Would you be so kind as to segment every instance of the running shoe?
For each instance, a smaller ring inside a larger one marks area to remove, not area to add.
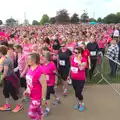
[[[80,108],[80,104],[77,105],[76,106],[75,104],[74,109],[78,110]]]
[[[59,98],[58,100],[56,99],[53,103],[54,106],[58,104],[61,104],[61,102]]]
[[[11,109],[9,104],[6,104],[2,107],[0,107],[0,111],[10,111]]]
[[[67,96],[68,92],[67,93],[67,89],[64,89],[64,93],[63,91],[64,96]]]
[[[46,116],[51,112],[45,109],[43,113],[44,116]]]
[[[12,110],[12,112],[16,113],[23,109],[23,105],[22,104],[18,104],[18,106],[17,104],[14,110]]]
[[[79,108],[80,113],[81,112],[85,109],[84,104],[81,104]]]

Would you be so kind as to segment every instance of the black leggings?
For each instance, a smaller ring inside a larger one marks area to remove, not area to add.
[[[47,91],[46,96],[46,100],[50,100],[50,96],[51,94],[55,94],[54,86],[47,86]]]
[[[83,97],[82,92],[84,87],[85,81],[86,80],[76,80],[72,79],[72,83],[75,93],[75,97],[79,99],[81,102],[83,99]]]
[[[101,53],[102,51],[103,56],[105,53],[105,48],[100,48],[101,49],[99,49]]]
[[[3,94],[5,98],[9,98],[10,96],[11,95],[14,100],[18,100],[18,97],[17,92],[13,85],[12,84],[9,80],[4,80],[3,83]]]
[[[87,78],[88,76],[88,68],[85,68],[85,72]]]
[[[91,70],[90,68],[89,73],[90,81],[92,79],[93,73],[96,67],[97,61],[97,59],[91,59]]]

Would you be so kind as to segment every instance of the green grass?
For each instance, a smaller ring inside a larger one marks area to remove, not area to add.
[[[105,59],[104,57],[103,64],[101,64],[101,66],[97,64],[96,68],[100,71],[101,71],[101,74],[98,74],[97,76],[93,77],[93,79],[91,83],[90,82],[86,82],[90,84],[95,84],[103,77],[100,75],[103,74],[104,78],[108,80],[107,81],[109,81],[111,83],[120,83],[120,70],[117,70],[117,74],[115,78],[114,76],[114,78],[109,76],[110,70],[109,61],[106,57]],[[100,84],[106,84],[106,82],[104,79]],[[118,67],[120,67],[119,65]],[[95,72],[96,74],[96,71]]]

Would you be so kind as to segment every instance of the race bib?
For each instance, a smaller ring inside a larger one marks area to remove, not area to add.
[[[30,75],[26,75],[27,88],[27,91],[30,95],[31,91],[32,87],[33,87],[32,82],[32,77]]]
[[[59,63],[61,66],[65,66],[65,60],[60,60]]]
[[[91,56],[96,56],[96,51],[92,51],[90,52]]]
[[[71,67],[71,71],[74,73],[78,73],[78,68],[74,67]]]
[[[49,75],[46,75],[46,79],[48,82],[49,78]]]

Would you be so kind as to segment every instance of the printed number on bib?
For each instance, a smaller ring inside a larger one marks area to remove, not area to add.
[[[96,56],[96,51],[92,51],[90,52],[91,56]]]
[[[72,72],[74,73],[78,73],[78,68],[74,67],[71,67]]]
[[[59,63],[61,66],[65,66],[65,60],[60,60]]]

